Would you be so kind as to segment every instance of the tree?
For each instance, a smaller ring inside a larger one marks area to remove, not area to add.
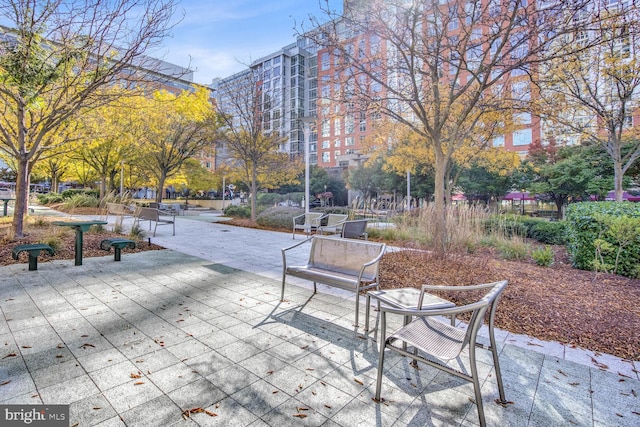
[[[77,149],[69,156],[85,163],[94,170],[99,177],[100,183],[100,200],[104,199],[107,189],[107,184],[110,180],[113,188],[113,178],[120,170],[125,159],[130,160],[135,154],[135,138],[129,130],[135,129],[136,125],[131,121],[135,116],[132,112],[131,98],[126,98],[90,111],[83,118],[83,124],[81,132],[84,136],[82,143],[77,144]]]
[[[442,257],[446,252],[445,195],[446,177],[454,155],[459,148],[473,140],[486,116],[510,108],[525,108],[527,99],[526,78],[532,65],[548,55],[554,56],[552,41],[567,31],[571,22],[571,8],[561,2],[540,9],[536,3],[517,0],[476,2],[462,1],[410,0],[394,1],[375,0],[368,2],[358,2],[356,6],[364,10],[346,10],[345,16],[320,26],[319,30],[308,35],[319,45],[338,56],[342,68],[337,84],[341,84],[340,97],[352,104],[360,103],[370,111],[377,111],[417,134],[434,158],[436,216],[433,220],[436,231],[435,250]]]
[[[588,29],[578,32],[565,47],[574,51],[570,56],[543,64],[536,80],[539,87],[540,97],[538,103],[539,114],[545,119],[549,134],[563,139],[574,138],[578,141],[598,144],[605,149],[613,165],[613,183],[617,201],[623,201],[623,177],[640,155],[640,139],[634,137],[638,130],[630,128],[632,114],[640,104],[640,59],[638,55],[637,42],[640,36],[640,14],[634,2],[620,2],[608,8],[605,2],[594,2],[590,6],[582,9],[578,17],[589,25]]]
[[[209,100],[209,90],[203,87],[198,87],[193,93],[186,91],[177,96],[165,91],[158,91],[150,98],[142,98],[138,99],[143,108],[138,109],[137,126],[136,130],[141,152],[140,160],[143,167],[147,169],[155,179],[156,187],[156,201],[161,203],[166,180],[178,172],[187,159],[193,158],[196,154],[213,143],[220,123],[219,118]]]
[[[463,191],[468,200],[481,200],[487,204],[493,199],[500,200],[512,187],[514,183],[513,175],[521,163],[518,154],[495,148],[485,150],[461,170],[458,185]]]
[[[17,165],[16,200],[11,232],[14,236],[22,237],[24,217],[27,211],[29,180],[32,169],[47,151],[67,142],[61,135],[69,135],[76,119],[87,111],[112,101],[113,95],[100,89],[116,84],[127,85],[141,79],[140,73],[131,73],[139,67],[153,68],[144,53],[158,44],[170,29],[174,8],[174,0],[115,0],[106,2],[102,0],[6,0],[1,10],[2,22],[10,24],[13,28],[0,27],[0,150],[15,160]]]
[[[224,123],[220,138],[222,146],[220,152],[228,157],[239,176],[249,189],[251,202],[251,220],[255,222],[257,214],[257,193],[260,188],[276,188],[282,184],[294,182],[300,167],[300,162],[292,158],[282,149],[287,139],[271,128],[271,115],[273,110],[282,111],[275,103],[281,98],[273,95],[275,88],[262,87],[260,70],[251,69],[236,76],[235,80],[219,88],[217,94],[219,112]]]

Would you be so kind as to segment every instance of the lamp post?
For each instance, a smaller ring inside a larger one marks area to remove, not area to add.
[[[124,192],[124,160],[122,160],[121,163],[120,190],[120,196],[122,199]]]
[[[225,204],[226,184],[226,177],[227,176],[223,175],[223,183],[222,190],[223,194],[222,201],[222,209],[224,212]]]
[[[305,116],[300,119],[303,124],[304,142],[304,150],[305,172],[305,191],[304,202],[305,214],[309,214],[310,184],[310,171],[309,173],[310,165],[310,157],[309,148],[310,144],[311,124],[315,122],[315,118],[310,116]]]

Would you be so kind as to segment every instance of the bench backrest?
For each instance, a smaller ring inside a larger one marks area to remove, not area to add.
[[[315,235],[313,237],[309,261],[309,266],[357,276],[359,274],[363,264],[376,260],[378,261],[365,269],[362,279],[368,281],[375,281],[378,276],[379,268],[379,262],[387,246],[383,243],[379,243],[354,240],[349,240],[333,237],[326,237]]]
[[[125,205],[114,203],[106,203],[107,211],[108,214],[124,215],[124,214],[128,213]]]
[[[304,225],[316,226],[320,225],[319,220],[324,214],[320,212],[310,212],[304,215]]]
[[[142,207],[138,209],[137,214],[139,220],[143,220],[158,221],[159,219],[159,213],[158,209]]]

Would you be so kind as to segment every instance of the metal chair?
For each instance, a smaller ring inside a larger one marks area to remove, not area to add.
[[[485,315],[489,310],[489,333],[490,345],[487,349],[492,353],[501,404],[506,402],[494,332],[494,320],[499,298],[507,285],[507,280],[480,285],[464,286],[423,286],[422,292],[429,290],[466,291],[490,289],[479,301],[457,307],[440,309],[402,309],[381,305],[381,339],[375,399],[380,403],[385,350],[390,350],[413,359],[414,364],[418,361],[464,379],[473,383],[480,425],[486,426],[476,359],[476,347],[485,347],[476,341],[478,332],[484,321]],[[386,337],[386,313],[395,313],[404,316],[412,316],[417,318]],[[466,329],[460,329],[432,317],[435,316],[455,316],[462,313],[471,313],[471,318]],[[447,362],[460,356],[466,347],[469,352],[470,374],[453,368]],[[407,346],[413,347],[413,351],[408,351]],[[401,346],[393,345],[397,341]]]
[[[368,240],[368,235],[366,231],[368,219],[363,219],[361,220],[354,220],[346,221],[342,222],[342,226],[341,237],[344,238],[361,239]]]

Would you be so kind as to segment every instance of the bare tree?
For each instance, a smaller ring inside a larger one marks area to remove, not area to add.
[[[353,2],[354,7],[345,11],[344,16],[333,19],[306,35],[339,60],[339,70],[332,80],[340,85],[340,93],[347,104],[378,112],[414,131],[433,154],[435,174],[435,203],[438,216],[434,219],[437,238],[435,246],[439,254],[445,254],[447,240],[445,222],[445,178],[454,154],[461,146],[474,138],[474,134],[488,119],[487,114],[507,111],[509,116],[526,107],[529,95],[528,75],[535,72],[535,65],[550,55],[554,55],[552,41],[567,31],[572,31],[572,5],[562,2],[537,2],[518,0],[488,1],[442,0],[372,0],[367,2]],[[322,58],[319,62],[319,75],[322,71]]]
[[[277,115],[276,121],[283,120],[280,115],[283,109],[281,98],[275,89],[262,86],[261,69],[250,69],[234,76],[219,87],[217,95],[219,110],[225,124],[221,134],[222,152],[226,154],[243,181],[250,190],[251,200],[251,219],[255,222],[257,213],[256,207],[258,190],[264,187],[293,182],[299,169],[298,162],[290,158],[284,149],[287,139],[279,134],[278,128],[272,126],[273,114]]]
[[[145,53],[158,44],[171,28],[175,0],[5,0],[0,11],[0,19],[12,28],[0,27],[0,151],[17,162],[16,202],[11,232],[14,236],[22,237],[24,216],[27,208],[30,175],[34,166],[48,150],[54,149],[66,142],[57,137],[61,129],[88,110],[105,104],[112,100],[115,92],[100,90],[115,84],[126,86],[134,81],[144,80],[146,75],[137,71],[159,65],[158,60],[152,63]]]
[[[572,55],[544,63],[536,79],[540,95],[538,106],[540,116],[544,118],[549,136],[565,143],[578,143],[582,141],[598,144],[604,148],[613,162],[615,195],[618,202],[623,200],[623,176],[640,156],[640,140],[637,127],[632,129],[632,116],[640,104],[640,12],[635,2],[621,2],[608,6],[600,2],[592,2],[579,12],[576,18],[584,23],[584,29],[574,34],[565,46],[574,51]]]

